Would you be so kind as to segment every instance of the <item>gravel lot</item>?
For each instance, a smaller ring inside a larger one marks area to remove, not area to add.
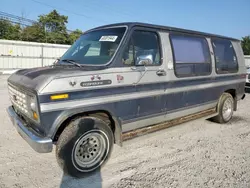
[[[238,111],[234,113],[234,117],[230,123],[221,125],[202,119],[197,120],[166,129],[158,132],[143,136],[125,142],[122,148],[115,146],[110,160],[102,170],[91,176],[83,179],[75,179],[65,175],[58,166],[56,161],[54,152],[47,154],[39,154],[33,151],[29,146],[18,134],[8,118],[5,110],[9,103],[6,86],[6,76],[0,76],[0,93],[1,97],[0,104],[1,105],[0,112],[1,127],[0,136],[0,188],[9,187],[42,188],[59,187],[63,188],[68,187],[72,188],[87,187],[95,188],[106,187],[196,187],[250,187],[250,115],[249,111],[250,103],[250,93],[246,96],[245,100],[240,102],[238,107]]]

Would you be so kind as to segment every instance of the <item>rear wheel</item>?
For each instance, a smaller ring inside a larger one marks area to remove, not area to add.
[[[231,94],[227,93],[223,93],[219,101],[217,108],[218,115],[216,117],[212,118],[215,122],[222,123],[226,123],[230,121],[233,115],[234,107],[234,100]]]
[[[112,131],[108,125],[103,121],[94,117],[82,117],[72,121],[65,129],[60,136],[57,143],[56,149],[56,153],[57,161],[66,174],[67,173],[72,176],[81,177],[97,170],[107,161],[111,153],[113,146],[114,140]]]

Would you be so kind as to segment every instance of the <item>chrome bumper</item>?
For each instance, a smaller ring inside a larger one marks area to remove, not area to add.
[[[53,145],[52,139],[48,138],[42,137],[35,133],[33,129],[28,128],[22,120],[22,119],[18,117],[18,116],[11,105],[10,107],[7,108],[7,110],[8,114],[12,122],[12,123],[16,128],[18,132],[21,136],[36,152],[41,153],[47,153],[52,151]]]

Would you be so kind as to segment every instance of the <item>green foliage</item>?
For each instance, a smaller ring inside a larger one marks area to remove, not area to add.
[[[43,27],[46,27],[46,30],[49,32],[66,32],[66,25],[68,22],[68,17],[63,15],[61,15],[55,10],[53,10],[53,11],[46,15],[40,15],[39,18],[39,24],[40,22]]]
[[[66,27],[66,25],[68,22],[68,17],[63,15],[61,15],[55,10],[53,10],[53,11],[46,15],[43,15],[39,16],[39,22],[46,31],[46,41],[50,43],[68,44],[68,35]]]
[[[63,15],[60,15],[55,9],[48,14],[39,16],[38,22],[30,26],[24,27],[25,28],[21,29],[20,25],[17,25],[13,24],[7,20],[0,20],[0,39],[15,40],[21,40],[35,42],[41,42],[61,44],[71,44],[79,37],[82,32],[82,31],[78,29],[68,34],[66,25],[68,22],[68,17]]]
[[[21,29],[20,25],[13,25],[10,21],[6,20],[0,20],[0,37],[1,39],[14,40],[20,40],[21,38]]]
[[[75,42],[80,36],[82,33],[82,31],[78,29],[74,31],[69,34],[69,44],[71,44]]]
[[[46,42],[50,43],[61,44],[68,44],[68,35],[67,33],[59,32],[49,32],[47,33],[46,34]]]
[[[250,55],[250,36],[245,36],[247,37],[243,37],[241,43],[244,54],[245,55]]]
[[[27,27],[23,29],[22,34],[22,40],[26,41],[37,42],[45,42],[45,32],[42,27],[42,26],[38,24],[34,24],[31,26],[27,26]]]

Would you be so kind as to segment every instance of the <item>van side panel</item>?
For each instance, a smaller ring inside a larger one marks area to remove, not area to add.
[[[71,99],[68,101],[60,101],[55,103],[51,103],[47,100],[48,96],[44,95],[40,96],[39,100],[42,104],[46,104],[43,109],[41,116],[42,121],[48,130],[47,134],[51,136],[54,130],[61,125],[56,125],[50,120],[55,120],[67,111],[71,114],[75,111],[80,111],[84,112],[96,110],[105,110],[117,118],[125,130],[129,130],[143,126],[150,125],[155,117],[159,121],[163,121],[182,116],[184,111],[187,115],[198,110],[205,110],[209,108],[215,107],[222,93],[228,90],[235,90],[238,100],[244,95],[245,80],[244,73],[246,72],[244,62],[242,50],[238,42],[232,42],[236,52],[239,66],[239,72],[232,74],[216,74],[214,70],[215,66],[214,56],[211,52],[212,70],[211,75],[202,76],[177,78],[174,72],[174,64],[172,51],[168,33],[164,32],[160,34],[163,47],[163,59],[166,67],[166,81],[162,82],[149,81],[144,79],[141,84],[133,85],[122,85],[112,88],[108,86],[98,90],[94,88],[74,94],[74,92],[70,93]],[[209,38],[207,38],[210,51],[213,52]],[[166,105],[161,102],[166,100]],[[141,124],[137,123],[146,120]],[[140,107],[144,110],[140,112]],[[113,74],[116,74],[115,68]],[[152,121],[148,120],[153,117]],[[154,73],[152,69],[150,73]],[[121,74],[120,70],[119,68],[119,74]]]
[[[120,120],[122,124],[125,124],[138,121],[139,120],[147,118],[149,116],[143,114],[131,117],[131,111],[137,107],[137,103],[139,99],[144,100],[145,104],[151,112],[150,117],[154,117],[165,114],[170,114],[174,112],[181,111],[185,108],[190,108],[200,106],[211,103],[214,103],[214,107],[221,94],[225,91],[231,89],[235,89],[244,87],[244,83],[238,77],[240,75],[230,76],[219,77],[212,81],[209,79],[203,79],[199,81],[188,80],[181,84],[182,81],[171,81],[164,84],[166,88],[165,93],[159,93],[159,95],[167,101],[167,108],[165,112],[155,106],[150,105],[146,102],[152,100],[158,96],[145,96],[141,97],[139,92],[137,92],[138,97],[134,99],[126,99],[122,101],[110,101],[104,100],[95,105],[87,106],[83,105],[85,100],[92,100],[92,98],[82,95],[83,101],[76,100],[75,102],[71,100],[69,105],[68,101],[63,103],[67,106],[60,105],[62,110],[55,110],[44,112],[42,113],[41,118],[44,123],[43,126],[50,127],[54,123],[50,121],[55,119],[67,110],[71,114],[73,113],[69,111],[76,111],[80,109],[84,112],[96,110],[104,110],[109,112]],[[142,90],[147,89],[148,92],[153,92],[149,84],[145,85]],[[123,95],[128,94],[125,89],[120,88]],[[73,107],[75,105],[79,106],[79,102],[83,104],[77,108]],[[188,98],[188,104],[184,99]],[[73,105],[72,108],[68,107]],[[157,88],[154,89],[157,91]]]

